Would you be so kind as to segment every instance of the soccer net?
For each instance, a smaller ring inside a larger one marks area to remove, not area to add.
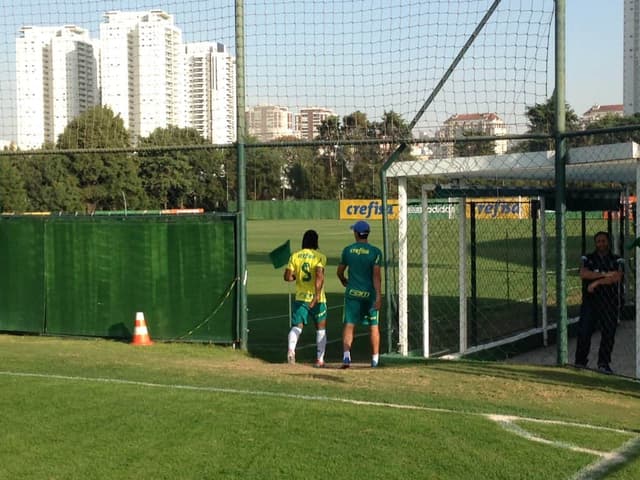
[[[497,187],[514,189],[509,195],[527,216],[518,220],[477,218],[465,226],[468,272],[476,277],[466,290],[473,300],[466,349],[526,330],[542,328],[541,276],[547,276],[547,297],[553,298],[553,238],[549,234],[546,268],[540,262],[541,226],[551,221],[540,205],[541,191],[550,187],[549,167],[533,153],[554,149],[548,114],[553,111],[553,40],[554,1],[448,0],[393,0],[388,2],[256,0],[240,2],[121,0],[115,2],[55,0],[48,2],[24,1],[0,18],[0,206],[3,212],[47,211],[72,212],[191,208],[230,210],[239,193],[252,200],[332,200],[381,198],[386,188],[391,199],[400,193],[398,178],[407,178],[405,193],[413,208],[431,208],[422,202],[421,184],[441,185],[451,193],[439,199],[447,217],[430,226],[447,245],[429,250],[429,262],[436,261],[439,248],[461,258],[462,211],[479,207]],[[599,152],[601,164],[589,164],[601,176],[571,179],[575,186],[634,190],[627,180],[636,176],[617,177],[607,154]],[[432,274],[429,289],[433,312],[452,317],[460,311],[435,297],[447,297],[461,272],[443,262],[441,282]],[[432,322],[430,354],[460,351],[460,323]],[[478,169],[494,174],[480,178],[468,169],[472,158],[518,153],[520,161],[504,170],[478,160]],[[246,124],[246,170],[238,173],[235,145],[240,125]],[[459,158],[456,177],[420,168]],[[498,327],[490,316],[497,312],[519,313]],[[613,144],[637,139],[604,137],[596,142]],[[383,183],[381,171],[405,164]],[[408,147],[390,163],[390,155],[401,142]],[[415,258],[391,274],[416,269]],[[409,216],[407,228],[417,228],[421,221]],[[408,287],[416,301],[422,287]],[[550,325],[554,304],[546,302]],[[238,75],[240,58],[245,75]]]

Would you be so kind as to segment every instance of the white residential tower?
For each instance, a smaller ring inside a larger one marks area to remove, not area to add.
[[[214,144],[222,144],[233,143],[236,137],[235,60],[229,53],[226,47],[222,43],[203,42],[185,44],[185,57],[187,121],[187,125],[195,129],[206,139]]]
[[[16,56],[17,146],[21,149],[41,148],[45,143],[54,143],[72,119],[91,107],[100,104],[99,92],[98,49],[95,41],[90,40],[88,31],[73,25],[58,27],[38,27],[26,26],[22,28],[16,42]]]
[[[122,118],[134,141],[138,138],[147,136],[157,128],[164,128],[168,126],[186,127],[184,76],[184,55],[181,30],[175,26],[173,16],[161,10],[153,10],[146,12],[133,12],[111,11],[104,14],[105,21],[100,25],[102,102]]]
[[[640,112],[640,0],[625,0],[624,5],[624,36],[623,49],[624,53],[623,58],[623,95],[624,115],[631,115]]]

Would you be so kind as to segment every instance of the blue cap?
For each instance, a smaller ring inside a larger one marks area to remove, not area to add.
[[[368,233],[370,232],[370,227],[368,223],[366,221],[360,220],[350,227],[353,231],[359,234]]]

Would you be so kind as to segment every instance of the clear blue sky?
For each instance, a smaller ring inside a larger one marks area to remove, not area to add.
[[[594,104],[623,104],[623,16],[624,0],[566,0],[567,10],[566,28],[567,32],[566,66],[567,72],[566,84],[567,88],[567,101],[580,116]]]
[[[292,108],[315,105],[335,108],[339,114],[349,113],[357,108],[366,112],[393,109],[410,119],[425,99],[468,34],[477,20],[491,0],[432,1],[428,0],[245,0],[247,45],[248,49],[247,81],[248,105],[265,102],[288,105]],[[102,13],[108,10],[140,10],[161,9],[173,14],[187,41],[218,41],[233,46],[233,1],[189,0],[156,1],[140,0],[101,1],[97,0],[0,0],[3,15],[0,19],[0,139],[12,139],[15,120],[14,80],[15,60],[15,39],[21,26],[74,24],[88,28],[96,38]],[[606,104],[622,103],[623,0],[567,0],[567,100],[579,116],[595,103]],[[465,104],[461,96],[474,94],[460,86],[462,93],[454,93],[446,101],[448,109],[483,109],[483,101]],[[412,49],[415,33],[420,33],[426,46],[436,45],[435,53]],[[552,5],[552,0],[529,0],[533,11],[541,5]],[[458,17],[453,21],[435,9],[445,9]],[[410,65],[410,69],[394,66],[388,58]],[[353,72],[355,77],[363,77],[350,83],[343,72]],[[302,73],[292,78],[286,75],[291,71],[309,72],[307,78]],[[441,122],[452,110],[443,110],[437,121]],[[503,6],[529,3],[504,0]],[[413,56],[424,58],[423,64],[414,65]],[[475,74],[468,65],[462,76]],[[545,88],[553,92],[553,77]],[[408,89],[398,97],[398,85]],[[265,19],[264,23],[257,20],[259,14]],[[338,59],[334,52],[344,52]],[[548,69],[553,70],[553,58]],[[478,10],[468,13],[465,8]],[[286,47],[288,55],[281,55]]]

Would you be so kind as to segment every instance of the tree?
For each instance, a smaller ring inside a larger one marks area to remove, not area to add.
[[[622,116],[608,115],[603,117],[588,124],[585,130],[605,129],[623,126],[638,126],[638,130],[591,135],[587,137],[582,137],[581,144],[588,145],[594,145],[629,142],[629,141],[640,142],[640,114],[638,113],[628,116]]]
[[[342,117],[342,122],[336,117],[331,117],[323,122],[319,130],[319,139],[335,142],[335,146],[323,146],[318,150],[316,163],[325,166],[325,185],[331,188],[326,198],[336,198],[335,192],[339,190],[342,198],[370,198],[380,195],[379,178],[381,167],[400,141],[413,138],[408,125],[399,114],[392,111],[385,112],[380,122],[369,122],[365,113],[357,111]],[[366,139],[380,140],[380,143],[348,144],[353,140],[368,140]],[[402,154],[400,160],[408,159],[409,153]]]
[[[97,106],[87,110],[71,121],[60,135],[56,146],[60,149],[67,149],[124,148],[129,147],[129,136],[122,119],[118,116],[114,115],[113,111],[108,107],[102,106]]]
[[[319,127],[318,132],[318,138],[324,140],[332,140],[337,141],[341,139],[341,134],[342,128],[340,124],[340,119],[336,116],[331,116],[326,119],[322,121]]]
[[[521,143],[518,147],[512,150],[521,151],[538,151],[553,150],[555,147],[555,140],[553,137],[555,121],[555,94],[542,104],[537,104],[527,109],[526,113],[529,125],[528,133],[540,133],[550,135],[549,139],[532,139]],[[565,120],[566,124],[566,131],[576,131],[580,129],[580,124],[578,116],[568,103],[566,106]]]
[[[16,212],[28,210],[28,200],[27,191],[25,187],[24,178],[19,170],[16,166],[16,159],[9,156],[2,156],[0,159],[0,211],[9,211]]]
[[[315,149],[312,147],[296,146],[276,147],[275,149],[276,155],[283,160],[282,185],[282,198],[289,196],[296,198],[306,198],[307,193],[310,185],[310,175],[308,170],[315,156]],[[298,138],[290,137],[282,137],[276,140],[279,142],[294,141]]]
[[[285,160],[279,156],[276,148],[261,147],[247,149],[246,176],[247,189],[251,198],[255,200],[268,200],[281,198],[284,178]]]
[[[480,155],[491,155],[495,154],[495,142],[486,140],[480,141],[467,141],[459,142],[454,140],[454,155],[460,157],[466,157]],[[480,137],[485,135],[482,131],[470,129],[462,132],[462,137]]]
[[[36,211],[72,212],[83,211],[85,207],[81,191],[78,185],[78,179],[67,169],[67,158],[62,155],[52,155],[48,156],[34,155],[35,156],[24,157],[18,165],[24,182],[28,198],[29,210]]]
[[[167,147],[204,145],[209,143],[194,129],[171,126],[166,128],[157,128],[148,137],[140,139],[140,175],[143,187],[149,199],[150,204],[156,208],[175,208],[196,207],[199,199],[201,203],[206,200],[208,209],[212,209],[212,205],[215,201],[211,197],[222,200],[221,188],[217,188],[214,194],[210,192],[212,185],[209,181],[220,171],[220,160],[216,163],[210,160],[211,153],[203,149],[186,150],[171,148],[164,150],[149,149],[152,147]],[[217,187],[217,183],[212,184]]]
[[[121,209],[127,204],[129,209],[145,207],[146,201],[138,173],[138,167],[132,155],[118,152],[108,153],[108,149],[117,149],[129,147],[129,136],[120,117],[115,115],[109,107],[97,106],[86,111],[70,122],[58,139],[57,148],[62,150],[85,149],[102,149],[107,151],[94,153],[71,153],[67,155],[66,169],[77,178],[83,201],[87,211]]]
[[[357,111],[343,117],[343,137],[349,139],[361,139],[367,137],[370,129],[370,125],[366,114],[359,111]]]
[[[411,139],[412,135],[407,122],[397,113],[393,111],[385,111],[381,122],[374,122],[373,126],[375,129],[375,135],[377,138],[392,139]]]

